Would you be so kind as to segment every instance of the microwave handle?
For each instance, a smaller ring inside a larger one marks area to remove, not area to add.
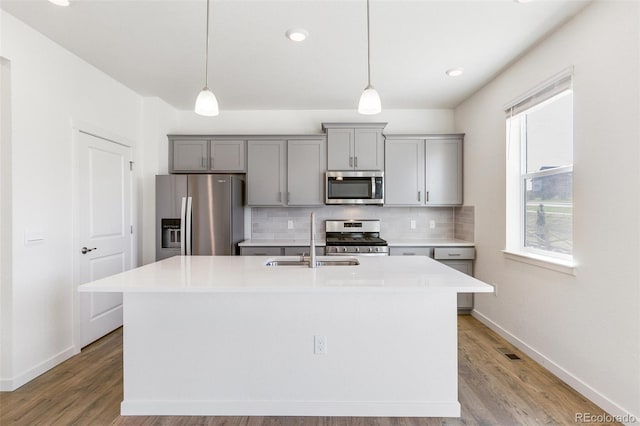
[[[376,179],[375,177],[371,177],[371,188],[372,192],[371,193],[371,197],[373,200],[376,196]]]

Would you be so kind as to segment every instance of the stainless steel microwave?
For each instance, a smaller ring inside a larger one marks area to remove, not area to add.
[[[326,199],[325,204],[369,204],[382,205],[384,202],[384,176],[383,172],[377,171],[331,171],[326,173]]]

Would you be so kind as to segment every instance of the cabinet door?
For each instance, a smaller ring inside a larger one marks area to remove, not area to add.
[[[356,128],[354,132],[355,136],[355,140],[354,161],[353,160],[354,169],[361,170],[383,170],[384,166],[384,149],[382,133],[379,129]]]
[[[467,260],[453,261],[445,260],[441,262],[455,269],[468,275],[473,276],[473,263],[471,260]],[[457,307],[459,311],[468,312],[473,308],[473,293],[458,293],[457,298]]]
[[[334,129],[331,128],[327,130],[327,144],[328,170],[349,170],[353,169],[354,157],[354,148],[353,150],[355,130],[338,128]]]
[[[261,206],[279,206],[284,205],[285,193],[284,195],[285,175],[285,147],[286,141],[282,140],[248,140],[247,164],[248,168],[247,181],[247,195],[248,205]]]
[[[240,247],[240,255],[245,256],[278,256],[282,255],[283,250],[281,247],[269,246],[261,247],[263,246],[250,246],[248,247]]]
[[[237,172],[241,172],[245,171],[245,146],[246,142],[243,140],[212,140],[210,147],[211,151],[210,156],[210,170],[214,171]]]
[[[385,205],[425,205],[424,179],[424,140],[418,139],[400,139],[396,140],[388,139],[385,142]]]
[[[427,139],[426,144],[426,190],[428,195],[426,204],[430,206],[443,205],[462,205],[462,139]]]
[[[289,246],[284,248],[284,256],[309,256],[310,250],[310,246]],[[324,255],[324,247],[315,247],[316,255]]]
[[[291,206],[299,206],[324,205],[324,182],[326,167],[326,146],[323,138],[316,140],[289,140],[287,144],[287,204]]]
[[[171,149],[170,153],[171,157],[171,172],[182,172],[207,171],[208,167],[208,158],[209,140],[171,140],[170,145]]]

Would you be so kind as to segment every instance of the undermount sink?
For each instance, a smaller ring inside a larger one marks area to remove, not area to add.
[[[317,266],[356,266],[361,263],[355,257],[349,257],[347,258],[319,258],[315,261]],[[310,259],[308,258],[300,259],[286,258],[275,258],[268,260],[265,264],[265,266],[300,266],[309,267]]]

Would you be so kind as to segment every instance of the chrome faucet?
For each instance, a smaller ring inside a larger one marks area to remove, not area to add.
[[[315,243],[315,212],[312,212],[310,218],[310,247],[309,268],[316,268],[317,266],[316,258]]]

